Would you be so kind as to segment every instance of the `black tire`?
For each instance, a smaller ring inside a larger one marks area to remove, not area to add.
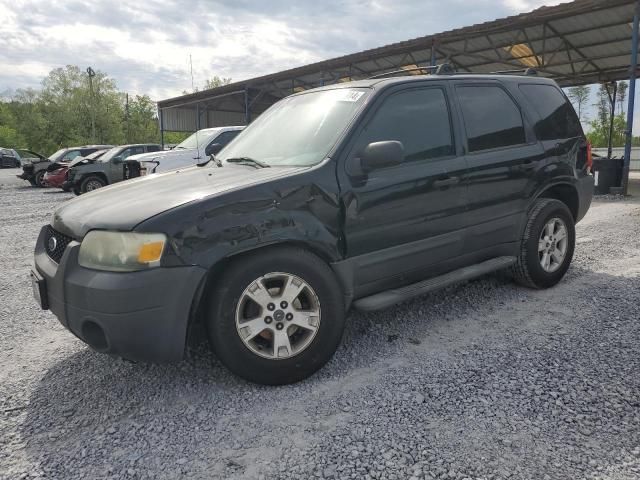
[[[101,177],[97,175],[88,175],[83,178],[80,184],[80,193],[84,194],[90,191],[106,186],[107,182]],[[98,188],[97,184],[101,184]]]
[[[66,187],[61,187],[64,192],[69,192],[71,191],[71,187],[65,186]]]
[[[562,202],[556,199],[540,198],[534,204],[530,211],[521,244],[520,254],[517,262],[512,270],[514,278],[517,282],[527,287],[540,289],[552,287],[562,279],[569,267],[572,259],[575,247],[575,221],[568,207]],[[540,257],[538,243],[546,224],[555,218],[559,218],[567,228],[567,241],[566,252],[562,261],[554,272],[548,272],[542,267]]]
[[[43,179],[46,172],[46,170],[40,170],[34,174],[34,183],[36,187],[40,188],[44,188]]]
[[[28,180],[31,185],[31,186],[36,187],[37,187],[37,186],[36,182],[34,178],[29,178]]]
[[[224,279],[215,284],[206,320],[208,335],[212,348],[224,365],[235,374],[252,382],[268,385],[279,385],[293,383],[308,377],[322,367],[333,355],[341,341],[345,322],[344,298],[333,273],[329,266],[315,255],[297,247],[275,247],[266,251],[249,254],[230,264],[224,273]],[[236,326],[236,310],[244,290],[257,279],[272,272],[282,272],[297,276],[305,282],[314,290],[320,305],[320,320],[317,332],[307,347],[295,355],[282,359],[265,358],[252,351],[241,339]]]

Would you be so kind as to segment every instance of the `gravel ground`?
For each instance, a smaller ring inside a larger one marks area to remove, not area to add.
[[[183,362],[171,365],[132,364],[93,352],[61,327],[51,313],[39,311],[32,299],[27,275],[36,235],[55,207],[70,198],[69,194],[31,188],[12,177],[16,170],[0,171],[0,450],[0,479],[43,478],[68,479],[278,478],[493,479],[640,479],[640,202],[606,197],[596,200],[586,219],[577,226],[578,244],[573,265],[563,283],[545,292],[519,288],[500,276],[489,276],[373,314],[353,313],[337,356],[320,372],[306,382],[284,387],[255,386],[231,376],[202,344]]]

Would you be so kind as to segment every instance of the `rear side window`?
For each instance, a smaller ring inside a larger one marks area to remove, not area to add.
[[[539,140],[550,140],[572,138],[582,135],[582,130],[577,116],[571,104],[561,92],[554,86],[550,85],[528,84],[521,84],[519,87],[539,115],[540,119],[535,126],[536,135]]]
[[[394,94],[385,100],[363,132],[358,145],[358,151],[362,150],[368,143],[393,140],[402,142],[405,153],[405,161],[425,160],[445,156],[450,156],[455,153],[447,103],[443,90],[439,88],[428,88],[404,91]]]
[[[460,86],[456,87],[463,115],[465,127],[467,134],[469,151],[473,152],[524,144],[526,140],[525,131],[521,113],[518,107],[509,95],[501,88],[497,86],[479,86]]]
[[[147,149],[147,152],[155,152],[160,150],[160,146],[156,145],[148,145],[146,149]]]

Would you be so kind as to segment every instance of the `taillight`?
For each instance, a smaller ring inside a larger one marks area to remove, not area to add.
[[[587,152],[586,165],[587,173],[590,173],[592,169],[593,163],[592,151],[592,147],[590,142],[587,142]]]

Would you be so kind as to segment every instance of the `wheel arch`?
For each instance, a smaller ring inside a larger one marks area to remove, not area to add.
[[[314,255],[327,264],[331,269],[338,283],[340,280],[331,266],[332,262],[335,261],[327,251],[324,251],[316,245],[297,240],[288,239],[283,241],[257,245],[241,250],[233,252],[219,259],[207,268],[207,273],[202,283],[199,287],[194,296],[192,305],[192,309],[189,319],[187,339],[187,343],[193,341],[193,335],[198,335],[200,332],[197,325],[202,323],[211,294],[217,281],[219,281],[230,264],[245,257],[259,253],[263,253],[267,254],[271,251],[286,248],[300,248]]]
[[[532,204],[539,198],[552,198],[563,202],[569,209],[575,222],[577,223],[579,214],[580,200],[578,190],[576,186],[568,182],[562,182],[556,183],[547,186],[533,199]]]

